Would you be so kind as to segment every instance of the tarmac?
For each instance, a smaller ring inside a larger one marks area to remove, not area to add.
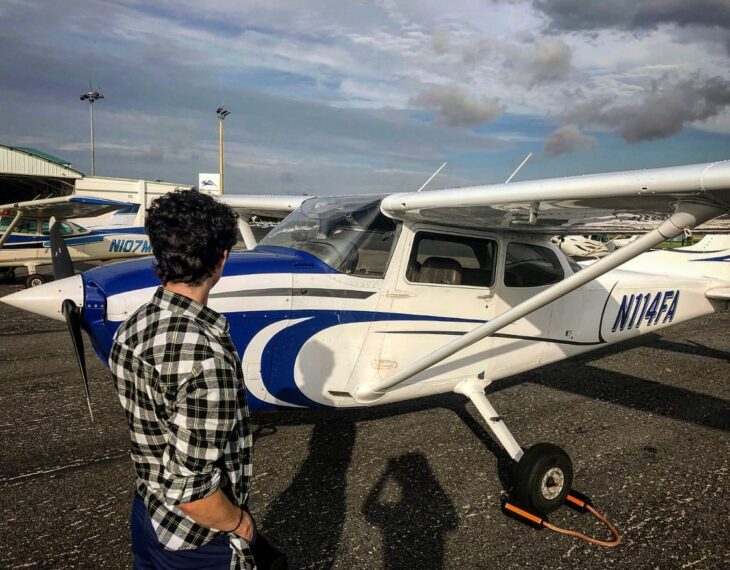
[[[573,459],[576,489],[591,496],[596,506],[620,529],[624,543],[614,550],[603,549],[545,530],[537,531],[504,516],[498,507],[509,482],[508,462],[473,406],[457,394],[367,410],[255,414],[254,470],[250,506],[261,532],[289,556],[292,568],[491,568],[730,568],[730,312],[676,326],[584,358],[545,367],[490,386],[492,402],[523,446],[547,440],[563,447]],[[125,419],[110,381],[110,373],[87,346],[95,424],[89,420],[78,370],[65,324],[46,320],[0,304],[0,568],[130,568],[131,560],[128,519],[134,483]],[[563,508],[549,517],[551,522],[606,538],[606,531],[589,517]],[[19,289],[20,285],[0,285],[0,296]]]

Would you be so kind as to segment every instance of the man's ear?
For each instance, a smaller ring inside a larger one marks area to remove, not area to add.
[[[222,258],[220,260],[216,266],[216,273],[221,273],[223,268],[223,267],[227,261],[229,256],[229,251],[224,251]]]

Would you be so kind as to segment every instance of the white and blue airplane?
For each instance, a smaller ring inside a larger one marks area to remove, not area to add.
[[[52,232],[57,232],[66,244],[71,262],[98,262],[124,259],[151,254],[151,246],[143,227],[131,225],[86,228],[71,220],[83,218],[93,218],[114,212],[127,212],[136,205],[90,196],[72,196],[43,199],[0,205],[0,265],[6,275],[13,275],[17,267],[25,267],[29,273],[25,282],[27,287],[39,286],[48,281],[48,276],[39,272],[38,268],[52,263],[53,238]]]
[[[241,357],[251,409],[314,409],[371,406],[452,392],[468,397],[516,465],[515,492],[522,503],[544,513],[562,504],[572,484],[572,465],[565,451],[550,444],[537,444],[523,451],[484,392],[491,382],[672,325],[728,308],[730,301],[730,243],[671,254],[676,261],[648,265],[651,248],[697,226],[704,232],[730,231],[730,161],[718,163],[400,194],[311,198],[297,197],[231,196],[220,198],[241,211],[241,229],[249,251],[232,254],[210,298],[210,307],[228,317],[234,342]],[[1,301],[69,324],[88,395],[80,330],[86,331],[99,358],[106,364],[116,328],[151,296],[159,285],[150,258],[111,264],[4,297]],[[642,236],[587,267],[578,266],[550,241],[554,234],[628,233]],[[257,245],[246,221],[253,215],[285,216],[284,220]]]

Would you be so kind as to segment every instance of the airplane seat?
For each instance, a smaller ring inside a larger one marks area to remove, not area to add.
[[[358,249],[355,245],[351,245],[345,254],[344,258],[340,264],[339,271],[346,274],[350,274],[354,272],[357,267],[359,259],[359,253]]]
[[[434,256],[426,259],[423,263],[420,272],[418,281],[424,283],[434,283],[456,285],[462,284],[462,265],[454,259]]]
[[[416,260],[415,259],[408,267],[406,275],[407,279],[412,282],[418,282],[419,280],[420,272],[423,265]]]
[[[519,272],[506,269],[504,279],[505,285],[509,287],[524,287],[524,278]]]

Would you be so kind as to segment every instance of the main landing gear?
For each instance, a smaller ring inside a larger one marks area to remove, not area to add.
[[[538,443],[523,451],[489,401],[484,390],[491,382],[482,378],[476,378],[463,381],[453,390],[468,397],[474,404],[502,446],[516,463],[514,478],[514,497],[524,506],[545,514],[554,511],[564,503],[573,483],[573,470],[571,460],[565,451],[551,443]]]
[[[41,285],[49,281],[48,277],[44,275],[37,273],[32,273],[28,275],[25,281],[26,288],[36,287]]]

